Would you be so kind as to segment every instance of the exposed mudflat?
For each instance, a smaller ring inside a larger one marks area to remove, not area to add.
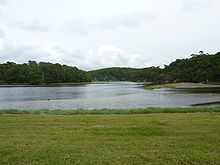
[[[220,88],[220,85],[216,85],[206,84],[191,84],[189,85],[178,86],[174,88],[183,89],[188,89],[203,88]]]

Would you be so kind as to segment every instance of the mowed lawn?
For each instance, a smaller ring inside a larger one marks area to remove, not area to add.
[[[80,164],[84,165],[93,164],[97,165],[102,164],[115,164],[119,165],[126,164],[172,164],[205,164],[209,165],[214,164],[220,164],[220,113],[165,113],[161,114],[129,115],[33,115],[0,115],[0,164],[11,164],[16,165],[29,164]]]

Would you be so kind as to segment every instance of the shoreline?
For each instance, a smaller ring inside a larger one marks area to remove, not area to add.
[[[90,110],[81,109],[75,110],[51,110],[47,109],[37,110],[26,110],[8,109],[3,110],[5,109],[0,110],[0,115],[9,114],[29,115],[123,115],[142,114],[148,114],[167,113],[202,113],[207,112],[209,113],[220,112],[220,106],[216,106],[212,107],[199,107],[179,108],[154,108],[134,109],[110,109]]]
[[[0,86],[43,86],[58,85],[82,85],[91,84],[95,84],[95,82],[70,82],[66,83],[46,83],[36,84],[22,83],[0,83]]]
[[[220,90],[220,85],[205,84],[187,84],[189,85],[178,86],[175,88],[180,89],[208,89],[206,88],[210,89],[215,88],[219,88]]]
[[[165,88],[169,88],[184,89],[210,89],[219,88],[220,90],[220,85],[209,84],[197,83],[188,83],[182,82],[180,83],[174,83],[166,84],[152,85],[146,86],[145,89],[150,90]]]

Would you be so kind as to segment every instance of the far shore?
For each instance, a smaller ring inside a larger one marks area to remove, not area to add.
[[[5,86],[14,86],[12,85],[17,86],[42,86],[57,85],[80,85],[89,84],[93,84],[96,82],[68,82],[64,83],[43,83],[37,84],[23,83],[0,83],[0,85]]]
[[[209,84],[197,83],[190,83],[183,82],[179,83],[175,83],[167,84],[151,85],[145,87],[145,89],[151,90],[155,89],[166,88],[170,88],[185,89],[198,89],[213,88],[220,88],[220,85]]]
[[[189,89],[194,88],[192,89],[197,88],[220,88],[220,85],[205,84],[189,84],[187,85],[178,86],[175,88],[182,89]]]

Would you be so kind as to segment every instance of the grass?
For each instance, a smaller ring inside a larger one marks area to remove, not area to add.
[[[178,86],[190,85],[197,84],[197,85],[201,83],[188,83],[180,82],[182,83],[178,83],[166,84],[152,85],[150,85],[145,87],[145,89],[154,90],[152,89],[166,88],[174,88]]]
[[[220,113],[212,112],[214,113],[159,113],[155,114],[113,115],[77,115],[73,116],[69,115],[19,115],[15,114],[11,115],[5,114],[0,115],[0,160],[1,164],[35,165],[40,164],[63,164],[67,165],[78,164],[82,165],[97,164],[113,164],[117,165],[126,164],[136,165],[143,164],[196,164],[208,165],[215,164],[220,164]]]
[[[121,114],[142,114],[161,113],[186,113],[205,112],[220,112],[220,106],[215,106],[217,107],[199,107],[179,108],[155,108],[135,109],[110,109],[90,110],[85,110],[81,109],[77,110],[47,110],[49,109],[41,110],[20,110],[12,109],[0,110],[0,114],[14,114],[33,115],[102,115]]]

